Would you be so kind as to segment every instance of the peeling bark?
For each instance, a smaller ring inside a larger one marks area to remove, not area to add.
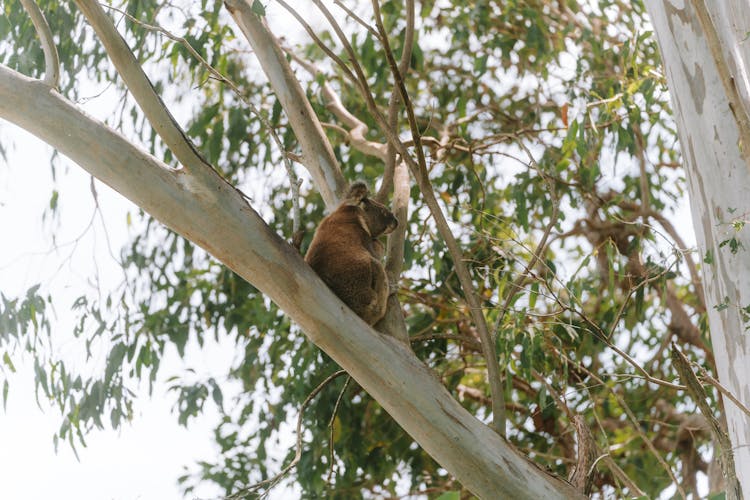
[[[746,70],[750,52],[746,39],[750,20],[747,0],[728,0],[724,2],[697,2],[709,12],[716,36],[704,33],[705,22],[700,21],[691,1],[681,0],[647,0],[646,4],[656,32],[666,72],[686,170],[694,226],[703,262],[702,269],[705,299],[719,380],[746,406],[750,403],[750,344],[748,315],[742,311],[750,305],[750,227],[741,228],[750,213],[750,166],[746,162],[750,141],[742,141],[743,125],[738,113],[747,113],[748,79]],[[735,453],[737,475],[744,490],[750,491],[750,424],[744,413],[732,402],[726,401],[725,406],[729,433]],[[736,108],[736,98],[726,92],[726,82],[720,70],[722,66],[730,71],[731,84],[742,98],[742,110]],[[711,47],[717,40],[722,45],[718,52]]]

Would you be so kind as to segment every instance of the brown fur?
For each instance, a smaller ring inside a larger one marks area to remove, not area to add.
[[[346,197],[339,207],[321,221],[318,227],[305,257],[306,262],[311,266],[336,295],[367,323],[373,325],[384,316],[389,290],[389,286],[385,270],[381,262],[383,254],[383,245],[376,238],[394,230],[398,222],[392,213],[383,205],[368,198],[367,186],[362,181],[352,184]]]

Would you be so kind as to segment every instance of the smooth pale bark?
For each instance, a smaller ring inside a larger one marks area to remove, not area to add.
[[[307,336],[353,376],[393,417],[416,441],[467,488],[482,498],[546,499],[582,498],[569,484],[548,474],[519,454],[493,431],[462,408],[424,365],[399,341],[371,329],[336,297],[304,262],[298,252],[271,230],[238,192],[209,168],[193,172],[183,169],[172,169],[129,142],[120,134],[86,115],[44,84],[0,66],[0,116],[38,136],[174,230],[202,247],[266,294],[300,326]]]
[[[694,226],[703,262],[702,269],[706,303],[715,358],[720,381],[746,406],[750,403],[750,325],[740,309],[750,306],[750,225],[738,231],[732,225],[733,221],[746,221],[750,212],[750,167],[744,159],[740,146],[740,126],[732,111],[711,50],[691,2],[682,0],[647,0],[646,4],[656,32],[666,72],[686,170]],[[750,421],[732,402],[725,400],[726,415],[736,463],[736,472],[743,490],[750,493]],[[750,5],[745,1],[706,2],[706,4],[726,4],[721,8],[711,7],[715,16],[742,15],[746,26]],[[730,36],[719,37],[736,44],[737,51],[721,52],[747,56],[747,41],[737,41],[748,35],[735,32]],[[713,19],[714,25],[722,29],[736,25],[737,19],[725,18]],[[741,246],[733,254],[729,244],[721,245],[734,237]],[[733,85],[747,86],[747,78],[737,74]],[[739,66],[723,62],[735,71]],[[742,3],[744,11],[734,9]],[[738,93],[747,95],[747,87]]]
[[[740,136],[744,145],[743,149],[745,161],[750,161],[750,32],[750,0],[692,0],[693,5],[699,5],[706,14],[706,19],[710,19],[718,49],[714,56],[721,55],[724,76],[730,80],[724,84],[731,104],[738,109],[734,112],[740,125]]]

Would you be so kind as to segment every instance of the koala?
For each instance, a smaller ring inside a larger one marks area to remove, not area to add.
[[[390,289],[384,267],[381,261],[385,250],[378,237],[393,231],[399,225],[396,217],[383,205],[368,198],[368,186],[362,182],[356,182],[351,185],[345,198],[335,210],[320,222],[305,256],[305,260],[337,296],[368,324],[374,325],[385,315],[386,305]]]

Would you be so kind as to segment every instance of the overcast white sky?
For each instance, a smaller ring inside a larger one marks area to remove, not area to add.
[[[193,421],[188,429],[179,426],[171,413],[174,397],[167,394],[165,383],[156,384],[153,398],[148,399],[146,386],[140,387],[134,422],[119,431],[94,431],[87,438],[88,448],[79,448],[79,463],[67,443],[61,443],[58,454],[54,453],[52,438],[60,423],[60,416],[42,400],[40,410],[34,396],[31,358],[14,356],[18,373],[12,377],[7,412],[0,411],[0,498],[17,500],[48,499],[52,498],[86,500],[116,499],[120,500],[181,499],[176,483],[183,466],[216,456],[211,430],[218,416],[211,413]],[[87,231],[74,250],[71,245],[62,246],[82,234],[93,212],[94,204],[90,189],[90,177],[66,159],[61,164],[70,166],[68,174],[59,177],[61,213],[57,241],[61,248],[56,251],[50,237],[44,233],[41,218],[49,199],[52,183],[49,161],[50,148],[7,122],[0,122],[0,135],[5,145],[11,137],[15,145],[7,165],[0,165],[0,227],[5,235],[0,250],[0,291],[12,298],[39,282],[58,297],[53,332],[58,355],[75,358],[77,348],[69,338],[74,319],[68,308],[83,287],[91,287],[89,280],[99,272],[104,290],[118,282],[117,266],[109,256],[101,223]],[[125,215],[132,205],[98,182],[99,199],[112,248],[117,252],[127,238]],[[188,361],[199,373],[224,374],[232,360],[235,348],[229,342],[218,346],[209,341],[203,349],[189,348]],[[162,365],[160,380],[180,372],[183,362],[173,354]],[[200,491],[202,497],[216,496],[214,489]]]

